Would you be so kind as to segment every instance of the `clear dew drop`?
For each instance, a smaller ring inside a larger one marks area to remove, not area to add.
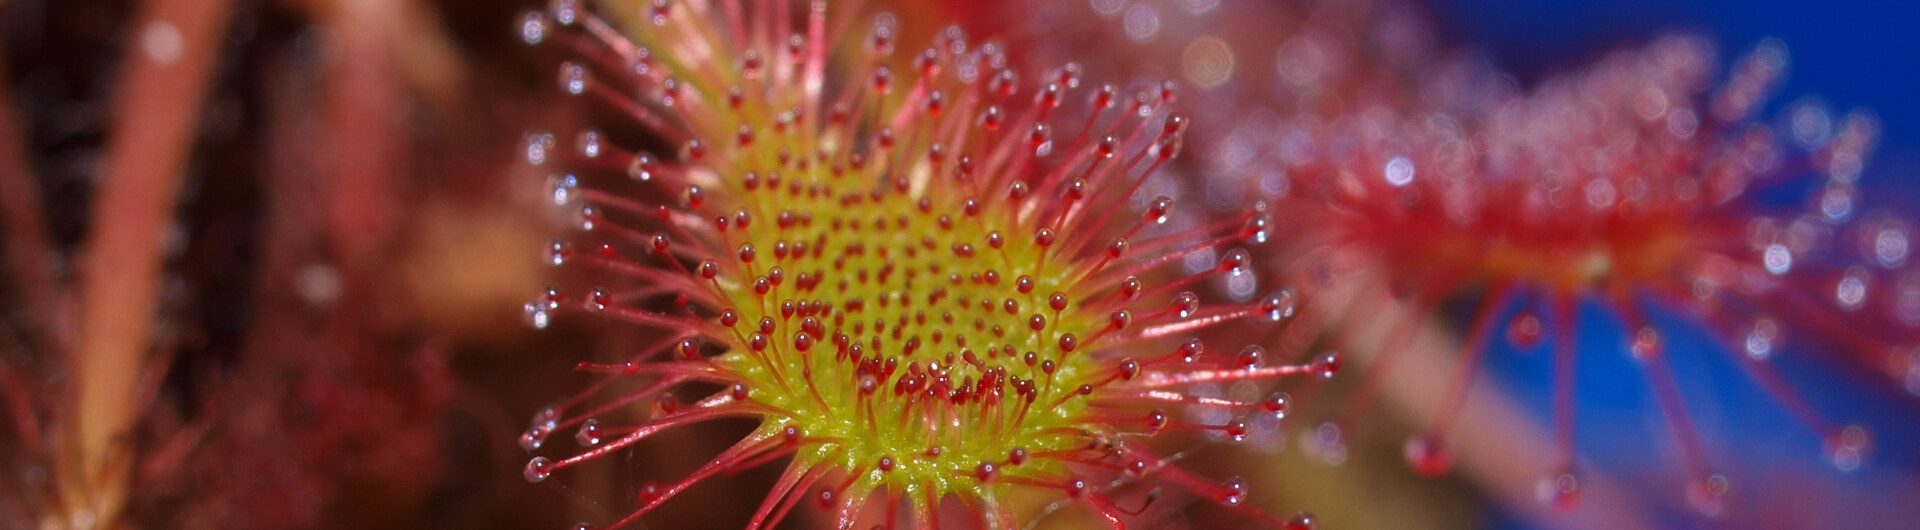
[[[564,26],[571,26],[576,22],[579,14],[579,0],[553,0],[549,5],[549,10],[553,15],[555,21]]]
[[[528,482],[533,483],[541,482],[550,476],[553,469],[553,463],[548,458],[536,456],[530,459],[523,470],[523,476]]]
[[[1292,406],[1292,398],[1287,392],[1275,392],[1266,399],[1261,402],[1262,410],[1275,419],[1283,419],[1291,412]]]
[[[1243,227],[1242,232],[1249,243],[1258,244],[1266,243],[1269,238],[1269,228],[1270,222],[1268,217],[1263,213],[1254,216],[1247,221]]]
[[[1744,341],[1744,350],[1747,355],[1756,360],[1766,360],[1773,354],[1780,337],[1780,329],[1778,324],[1775,320],[1768,318],[1762,318],[1755,321],[1746,335]]]
[[[1035,157],[1045,157],[1050,154],[1054,146],[1051,136],[1051,129],[1044,124],[1037,124],[1030,136],[1029,140],[1033,147]]]
[[[1894,267],[1903,264],[1906,260],[1909,250],[1909,241],[1905,228],[1889,223],[1889,226],[1882,227],[1873,237],[1873,258],[1881,265],[1885,267]]]
[[[1240,443],[1246,440],[1250,432],[1249,425],[1244,420],[1238,419],[1233,419],[1224,425],[1221,432],[1226,436],[1228,440],[1234,443]]]
[[[1250,268],[1250,255],[1246,250],[1237,248],[1228,251],[1220,261],[1220,266],[1225,269],[1229,274],[1238,275],[1247,273]]]
[[[1235,359],[1236,365],[1244,369],[1252,370],[1261,367],[1264,363],[1267,353],[1265,349],[1258,345],[1248,345],[1239,352]]]
[[[558,206],[564,206],[569,204],[578,196],[579,180],[574,174],[561,174],[550,178],[550,192],[553,203]]]
[[[1687,498],[1689,503],[1698,513],[1710,517],[1719,516],[1725,509],[1725,497],[1730,489],[1730,480],[1723,475],[1717,473],[1697,478],[1691,481],[1687,488]]]
[[[1774,243],[1764,247],[1762,258],[1762,264],[1769,273],[1775,275],[1782,275],[1790,271],[1793,266],[1793,257],[1791,252],[1784,244]]]
[[[559,410],[553,407],[546,407],[535,413],[531,418],[530,426],[536,428],[543,428],[549,430],[556,428],[559,417]]]
[[[551,428],[543,425],[537,425],[522,433],[518,441],[521,448],[529,452],[537,450],[543,446],[547,438],[551,432]]]
[[[1286,530],[1318,530],[1318,522],[1317,517],[1310,513],[1304,512],[1300,512],[1290,519],[1286,521],[1285,526]]]
[[[1317,426],[1311,434],[1307,447],[1324,462],[1330,465],[1339,465],[1345,462],[1348,456],[1348,451],[1344,435],[1340,426],[1332,422],[1323,422]]]
[[[581,65],[570,61],[560,64],[558,75],[558,83],[562,90],[571,95],[580,95],[586,92],[588,85],[588,76],[587,69]]]
[[[593,419],[586,419],[575,434],[575,441],[584,447],[590,447],[597,446],[601,441],[601,432],[597,420]]]
[[[588,159],[597,158],[602,153],[602,146],[600,134],[596,131],[590,130],[581,132],[578,141],[578,146],[581,156]]]
[[[1198,311],[1199,305],[1199,300],[1198,296],[1191,292],[1182,292],[1175,296],[1173,300],[1173,309],[1176,315],[1180,318],[1188,318],[1194,315]]]
[[[1838,432],[1828,436],[1825,444],[1830,462],[1838,471],[1851,472],[1860,468],[1864,461],[1870,441],[1869,434],[1865,428],[1859,425],[1847,425]]]
[[[1864,304],[1868,291],[1870,275],[1863,267],[1855,266],[1849,268],[1838,282],[1835,288],[1835,301],[1843,310],[1852,311],[1860,309]]]
[[[1197,338],[1189,338],[1185,340],[1177,350],[1181,355],[1181,362],[1190,363],[1197,361],[1204,352],[1205,348],[1204,343]]]
[[[549,151],[555,142],[552,134],[544,133],[530,133],[525,136],[524,143],[524,156],[529,165],[536,166],[542,165],[547,161]]]
[[[1659,355],[1661,351],[1661,338],[1659,332],[1651,327],[1643,327],[1636,331],[1630,346],[1630,353],[1635,359],[1643,362],[1648,361]]]
[[[1818,201],[1820,211],[1829,224],[1838,224],[1844,222],[1854,213],[1857,190],[1853,185],[1830,183],[1820,195]]]
[[[1164,195],[1158,196],[1151,201],[1143,215],[1143,220],[1156,224],[1164,224],[1167,220],[1173,204],[1173,199]]]
[[[549,287],[538,299],[523,306],[523,318],[527,324],[536,329],[545,329],[550,323],[551,316],[550,312],[559,307],[559,302],[563,297],[557,287]]]
[[[1387,183],[1395,187],[1403,187],[1413,182],[1415,175],[1415,167],[1411,160],[1403,156],[1395,156],[1384,166],[1383,175]]]
[[[600,218],[599,209],[591,205],[583,205],[578,211],[576,217],[577,226],[583,231],[591,232],[595,229]]]
[[[1538,316],[1530,312],[1522,312],[1509,321],[1507,328],[1507,339],[1515,348],[1524,350],[1531,349],[1538,345],[1543,335],[1543,325]]]
[[[631,179],[640,182],[650,182],[654,177],[655,161],[651,154],[645,153],[638,153],[630,163],[627,170],[627,176]]]
[[[1259,306],[1259,313],[1271,322],[1279,322],[1292,316],[1297,308],[1293,291],[1284,289],[1264,297]]]
[[[533,10],[526,10],[521,13],[518,19],[520,39],[527,45],[536,45],[541,43],[544,39],[548,29],[548,23],[544,14]]]
[[[555,266],[562,266],[572,256],[572,250],[571,245],[564,241],[555,240],[551,242],[548,248],[547,256],[549,263]]]
[[[1237,506],[1245,502],[1248,496],[1249,488],[1247,481],[1243,478],[1237,476],[1230,479],[1224,483],[1226,490],[1219,500],[1220,503],[1229,506]]]
[[[1536,484],[1536,494],[1539,500],[1544,503],[1562,510],[1570,510],[1577,506],[1581,490],[1580,480],[1577,474],[1570,470],[1564,470],[1543,476]]]
[[[537,330],[546,329],[551,323],[551,317],[547,309],[544,305],[537,303],[528,303],[523,306],[523,320],[531,327]]]
[[[1331,378],[1337,373],[1342,363],[1341,355],[1337,352],[1326,352],[1312,361],[1310,368],[1311,372],[1323,378]]]
[[[584,308],[590,312],[601,312],[605,311],[612,301],[610,293],[604,288],[596,287],[589,295],[584,303]]]

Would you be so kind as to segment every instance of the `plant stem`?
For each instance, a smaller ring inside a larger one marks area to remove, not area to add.
[[[61,470],[73,473],[64,483],[70,526],[113,527],[125,500],[131,462],[126,437],[136,418],[135,389],[152,348],[150,335],[162,277],[163,241],[173,215],[184,171],[230,7],[229,0],[149,0],[140,4],[129,30],[128,49],[115,101],[105,168],[94,206],[81,275],[79,342],[73,361],[76,400],[67,426],[71,432]]]

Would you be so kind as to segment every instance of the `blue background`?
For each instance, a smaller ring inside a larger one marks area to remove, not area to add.
[[[1868,207],[1891,207],[1913,215],[1920,172],[1920,18],[1920,4],[1892,1],[1793,2],[1778,0],[1632,0],[1609,2],[1531,2],[1520,0],[1436,0],[1429,3],[1445,46],[1478,48],[1526,84],[1583,66],[1609,51],[1678,31],[1705,35],[1717,46],[1720,71],[1767,36],[1782,39],[1792,53],[1787,79],[1763,116],[1776,116],[1779,106],[1807,95],[1819,96],[1841,112],[1857,107],[1872,108],[1881,119],[1884,134],[1862,180]],[[1806,488],[1813,519],[1849,526],[1914,523],[1913,499],[1887,498],[1884,483],[1911,483],[1920,472],[1920,435],[1913,398],[1860,382],[1871,375],[1834,367],[1801,348],[1776,355],[1772,364],[1830,421],[1863,423],[1873,431],[1875,447],[1864,468],[1848,474],[1826,467],[1820,439],[1777,404],[1701,328],[1669,315],[1659,319],[1675,352],[1671,358],[1693,421],[1702,430],[1712,464],[1734,477],[1735,502],[1772,502],[1783,486],[1752,483],[1756,477],[1779,477],[1786,473],[1812,473],[1813,482],[1788,486]],[[1684,508],[1671,470],[1681,464],[1640,367],[1625,354],[1625,331],[1607,309],[1586,302],[1579,311],[1579,448],[1591,463],[1646,489],[1642,496],[1664,523],[1680,527],[1710,524]],[[1515,394],[1542,425],[1551,425],[1551,345],[1542,343],[1529,354],[1517,354],[1511,345],[1497,344],[1487,359],[1496,384]],[[1492,526],[1520,526],[1519,518],[1496,513]]]
[[[1871,181],[1898,181],[1901,188],[1911,188],[1920,168],[1920,5],[1895,0],[1818,2],[1777,0],[1626,0],[1599,2],[1503,0],[1435,0],[1429,3],[1446,44],[1480,49],[1491,56],[1499,67],[1527,81],[1578,67],[1625,43],[1643,42],[1661,34],[1680,31],[1707,35],[1718,47],[1722,67],[1769,35],[1784,40],[1792,54],[1787,81],[1774,99],[1776,105],[1803,95],[1818,95],[1840,110],[1866,106],[1881,116],[1885,135],[1867,175]]]

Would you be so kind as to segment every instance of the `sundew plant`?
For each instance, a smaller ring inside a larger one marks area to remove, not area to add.
[[[661,337],[622,362],[578,364],[604,380],[536,415],[521,444],[535,453],[523,473],[533,483],[550,480],[664,430],[730,417],[756,418],[760,427],[678,482],[641,486],[638,508],[612,526],[627,526],[709,475],[782,461],[786,471],[756,511],[751,526],[771,525],[803,502],[829,510],[842,527],[855,525],[870,504],[884,509],[881,522],[937,526],[943,501],[956,498],[981,526],[1015,528],[1036,515],[1031,498],[1071,502],[1117,528],[1140,514],[1165,487],[1234,508],[1251,520],[1284,523],[1250,504],[1246,480],[1213,480],[1183,470],[1147,443],[1161,433],[1190,431],[1243,440],[1254,416],[1284,416],[1292,405],[1284,392],[1245,402],[1184,392],[1192,384],[1331,376],[1339,358],[1281,359],[1258,345],[1209,340],[1200,333],[1227,322],[1284,322],[1294,313],[1293,294],[1282,289],[1253,302],[1207,305],[1191,288],[1212,276],[1252,274],[1245,246],[1268,238],[1265,206],[1250,203],[1243,214],[1183,228],[1168,225],[1171,197],[1133,201],[1143,181],[1180,152],[1187,120],[1177,113],[1172,84],[1094,85],[1070,63],[1041,76],[1009,69],[1006,49],[950,29],[923,43],[908,42],[890,17],[826,3],[659,2],[609,7],[607,19],[567,1],[520,17],[521,38],[558,56],[558,86],[582,104],[643,133],[630,140],[593,129],[527,135],[525,161],[549,175],[553,203],[573,209],[579,233],[548,248],[552,264],[587,268],[602,285],[575,292],[554,288],[524,308],[536,328],[576,314],[658,331]],[[1177,274],[1166,266],[1191,252],[1224,250],[1218,266],[1197,274]],[[1181,419],[1189,406],[1231,412],[1218,424]],[[547,456],[555,433],[582,445],[578,452]],[[683,387],[718,389],[686,404],[673,392]],[[616,421],[635,406],[649,411],[637,424]]]

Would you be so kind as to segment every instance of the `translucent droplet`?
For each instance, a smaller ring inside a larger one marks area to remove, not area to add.
[[[1222,433],[1233,443],[1240,443],[1245,441],[1250,431],[1248,424],[1244,420],[1234,419],[1225,424],[1222,429]]]
[[[1785,245],[1778,243],[1767,245],[1763,252],[1763,265],[1768,272],[1775,275],[1781,275],[1790,271],[1793,265],[1793,257],[1791,252]]]
[[[1122,20],[1122,26],[1128,37],[1136,42],[1147,42],[1156,37],[1160,26],[1160,20],[1157,10],[1150,5],[1142,3],[1127,8]]]
[[[559,68],[558,81],[561,88],[570,95],[579,95],[584,93],[588,86],[588,76],[586,68],[579,64],[570,61],[561,63]]]
[[[1905,229],[1895,224],[1890,224],[1881,228],[1874,236],[1873,248],[1874,257],[1882,266],[1889,267],[1898,266],[1905,262],[1909,251],[1909,242]]]
[[[1311,372],[1318,375],[1323,378],[1330,378],[1334,376],[1339,369],[1342,363],[1341,357],[1338,352],[1327,352],[1312,361],[1310,368]]]
[[[550,312],[558,308],[563,296],[557,287],[549,287],[541,297],[523,306],[523,316],[529,325],[537,329],[545,329],[550,323]]]
[[[537,483],[545,480],[551,473],[553,469],[553,463],[545,457],[540,457],[536,456],[529,460],[523,471],[523,476],[529,483]]]
[[[1308,445],[1323,461],[1330,465],[1338,465],[1344,463],[1348,455],[1348,451],[1341,428],[1332,422],[1326,422],[1320,424],[1314,431]]]
[[[1242,274],[1250,267],[1250,256],[1246,250],[1237,248],[1228,251],[1221,260],[1219,266],[1222,269],[1231,274]]]
[[[1220,503],[1229,506],[1236,506],[1241,504],[1247,499],[1249,487],[1247,482],[1244,478],[1235,476],[1224,483],[1225,491],[1219,500]]]
[[[1725,497],[1730,488],[1729,479],[1723,475],[1717,474],[1712,474],[1692,480],[1687,489],[1687,498],[1690,505],[1698,512],[1711,518],[1717,516],[1724,511]]]
[[[597,420],[587,418],[575,434],[575,441],[584,447],[592,447],[598,445],[601,441],[601,430],[598,425]]]
[[[1826,447],[1830,461],[1836,469],[1845,472],[1851,472],[1857,470],[1863,463],[1870,439],[1867,431],[1864,427],[1857,425],[1848,425],[1835,434],[1829,436],[1826,442]]]
[[[1262,365],[1267,354],[1265,349],[1258,345],[1247,345],[1236,357],[1236,364],[1242,368],[1247,369],[1254,369],[1258,368]]]
[[[537,11],[527,10],[520,13],[519,20],[520,38],[528,45],[536,45],[542,42],[547,32],[547,21],[545,15]]]
[[[1542,503],[1546,503],[1562,510],[1570,510],[1578,505],[1581,489],[1580,480],[1576,473],[1570,470],[1565,470],[1542,477],[1536,485],[1536,494]]]
[[[1259,312],[1268,320],[1272,322],[1278,322],[1290,317],[1294,314],[1296,308],[1294,294],[1289,290],[1284,289],[1268,296],[1262,300],[1259,306]]]
[[[584,308],[590,312],[600,312],[605,311],[607,307],[611,302],[611,296],[605,288],[595,288],[589,295],[584,304]]]
[[[574,174],[563,174],[554,176],[550,179],[551,197],[554,204],[558,206],[564,206],[570,204],[578,195],[579,180]]]
[[[1796,103],[1789,112],[1789,129],[1794,139],[1802,149],[1815,149],[1831,140],[1834,129],[1834,122],[1826,106],[1817,100],[1807,100]]]
[[[1857,189],[1852,185],[1836,183],[1829,183],[1820,196],[1818,202],[1821,213],[1830,224],[1837,224],[1846,221],[1854,211]]]
[[[1275,392],[1266,399],[1261,402],[1261,408],[1275,419],[1283,419],[1290,413],[1292,405],[1292,400],[1289,394],[1282,392]]]
[[[1235,57],[1232,52],[1232,47],[1220,38],[1212,36],[1203,36],[1188,43],[1181,57],[1183,77],[1190,83],[1201,88],[1210,88],[1222,85],[1231,79],[1235,72]]]
[[[1165,196],[1159,196],[1150,201],[1143,216],[1144,220],[1156,224],[1163,224],[1167,221],[1168,215],[1173,204],[1173,200],[1169,197]]]
[[[1507,339],[1515,348],[1524,350],[1533,348],[1538,345],[1543,335],[1543,327],[1539,317],[1529,312],[1522,312],[1514,317],[1507,326]]]
[[[1868,292],[1868,281],[1871,277],[1863,267],[1855,266],[1848,269],[1836,286],[1835,293],[1835,300],[1842,309],[1849,311],[1857,310],[1864,305],[1865,299]]]
[[[550,243],[547,254],[549,262],[555,266],[561,266],[571,257],[572,253],[571,247],[566,241],[555,240]]]
[[[596,228],[601,217],[598,208],[591,205],[583,205],[578,211],[577,219],[579,230],[590,232]]]
[[[1225,279],[1225,290],[1231,300],[1244,303],[1252,298],[1259,287],[1257,277],[1249,268],[1243,267],[1241,273],[1227,275]],[[1256,317],[1262,316],[1255,312]]]
[[[1317,517],[1310,513],[1304,512],[1300,512],[1286,522],[1285,525],[1286,530],[1318,530]]]
[[[639,182],[649,182],[654,178],[655,162],[651,154],[645,153],[640,153],[635,155],[628,168],[628,177]]]
[[[600,134],[596,131],[589,130],[582,131],[578,140],[578,146],[582,157],[590,159],[596,158],[601,154],[602,148]]]
[[[1650,327],[1644,327],[1635,332],[1630,351],[1634,358],[1643,362],[1648,361],[1661,353],[1661,338],[1658,331]]]
[[[523,318],[527,324],[536,329],[546,329],[550,324],[550,315],[546,307],[537,303],[528,303],[523,306]]]
[[[1744,342],[1744,350],[1751,357],[1757,360],[1766,360],[1772,354],[1779,339],[1780,330],[1777,322],[1769,318],[1762,318],[1755,321],[1746,336]]]
[[[1175,296],[1173,303],[1173,309],[1179,318],[1188,318],[1194,315],[1197,311],[1199,307],[1199,301],[1198,296],[1191,292],[1182,292]]]
[[[537,450],[544,445],[546,439],[551,432],[551,429],[545,426],[535,426],[522,433],[519,439],[519,445],[525,450],[530,452]]]
[[[1264,214],[1256,214],[1245,223],[1242,233],[1248,242],[1256,244],[1265,243],[1269,237],[1269,218]]]
[[[548,407],[542,409],[534,414],[531,421],[530,426],[537,428],[543,428],[550,431],[556,427],[559,417],[559,410],[553,407]]]
[[[554,20],[564,26],[569,26],[574,24],[577,20],[579,9],[578,0],[553,0],[550,4],[549,11],[554,15]]]
[[[524,149],[525,159],[531,166],[538,166],[544,164],[548,158],[548,153],[554,142],[553,135],[546,133],[528,133],[524,140]]]
[[[1045,157],[1050,154],[1054,144],[1051,139],[1051,128],[1043,124],[1037,124],[1030,135],[1029,140],[1033,147],[1035,157]]]
[[[1182,357],[1182,362],[1191,363],[1197,361],[1204,352],[1205,348],[1203,342],[1196,338],[1187,338],[1177,350]]]
[[[1396,156],[1387,163],[1383,171],[1383,176],[1388,183],[1395,187],[1403,187],[1411,183],[1415,176],[1415,167],[1411,160],[1403,156]]]

